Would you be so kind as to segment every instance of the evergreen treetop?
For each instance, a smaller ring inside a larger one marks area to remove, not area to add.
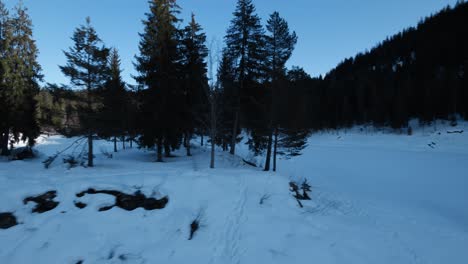
[[[268,63],[268,69],[275,75],[279,74],[284,75],[285,71],[285,65],[291,56],[295,46],[297,42],[297,36],[295,32],[290,32],[288,24],[284,18],[280,17],[279,12],[275,12],[271,14],[269,19],[268,19],[266,28],[269,33],[266,37],[266,44],[268,56],[267,65]]]
[[[264,38],[265,32],[260,18],[256,13],[255,7],[251,0],[238,0],[236,9],[233,13],[234,18],[232,19],[225,38],[227,55],[230,57],[236,69],[237,80],[242,82],[245,80],[257,80],[261,78],[263,73],[263,69],[262,62],[265,56],[264,49]]]
[[[101,88],[104,85],[108,78],[108,61],[109,49],[105,47],[91,23],[91,19],[87,16],[86,20],[86,24],[78,27],[74,32],[72,38],[74,45],[64,52],[67,59],[67,64],[64,66],[59,66],[64,75],[70,78],[71,84],[78,88],[84,88],[89,91]]]
[[[146,14],[146,18],[143,22],[144,26],[144,32],[139,34],[141,39],[139,45],[140,54],[136,56],[135,67],[139,75],[134,76],[138,83],[150,89],[155,87],[160,80],[159,76],[168,74],[175,71],[173,64],[180,60],[178,52],[178,41],[180,37],[180,32],[176,26],[181,20],[176,17],[180,13],[180,9],[175,0],[149,0],[150,12]]]

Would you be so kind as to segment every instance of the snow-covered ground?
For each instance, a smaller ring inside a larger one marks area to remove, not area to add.
[[[40,161],[71,143],[73,139],[58,137],[42,138],[37,148],[43,157],[32,161],[0,162],[0,212],[14,212],[20,224],[9,229],[0,230],[0,263],[156,263],[398,263],[467,263],[468,252],[468,124],[464,123],[455,128],[440,124],[435,128],[415,129],[413,136],[400,135],[356,129],[312,135],[303,155],[289,160],[279,160],[279,173],[267,173],[244,164],[241,159],[221,152],[217,153],[217,169],[209,170],[209,150],[195,145],[194,157],[185,157],[182,151],[164,163],[154,163],[154,152],[135,149],[120,151],[110,160],[100,153],[99,149],[112,150],[112,143],[98,141],[96,167],[91,169],[75,168],[70,170],[59,160],[47,171]],[[113,203],[114,197],[105,194],[89,195],[79,198],[75,194],[90,188],[118,190],[130,194],[140,190],[149,197],[170,197],[165,209],[149,211],[140,208],[130,212],[116,207],[108,211],[98,212],[99,208]],[[22,200],[28,196],[41,194],[51,190],[57,190],[58,207],[44,214],[30,213],[34,203],[24,205]],[[312,201],[304,201],[304,208],[299,208],[289,189],[289,180],[299,181],[306,177],[313,187]],[[188,240],[191,222],[200,215],[201,226],[192,240]],[[77,200],[89,205],[83,209],[75,207]],[[447,134],[453,130],[464,130],[463,134]]]

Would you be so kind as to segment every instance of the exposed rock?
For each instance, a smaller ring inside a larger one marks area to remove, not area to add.
[[[74,203],[77,208],[82,209],[86,207],[87,205],[87,204],[80,202],[76,202]]]
[[[114,205],[110,205],[112,206],[106,206],[99,208],[98,212],[99,211],[100,212],[107,211],[113,208],[114,207],[116,206]]]
[[[37,204],[35,208],[31,211],[34,213],[43,213],[52,210],[58,206],[59,202],[57,202],[53,200],[56,196],[56,191],[50,191],[41,195],[33,197],[28,197],[23,200],[23,203],[26,204],[29,202],[34,202]]]
[[[17,225],[18,224],[15,216],[11,213],[7,212],[8,213],[0,213],[0,229],[7,229]]]
[[[114,196],[116,199],[115,205],[100,208],[99,211],[106,211],[111,209],[116,206],[128,211],[132,211],[138,208],[143,208],[147,210],[163,209],[165,207],[169,200],[167,196],[160,199],[152,198],[148,198],[143,194],[139,190],[132,195],[126,194],[118,191],[112,190],[102,190],[89,189],[75,195],[78,197],[82,197],[86,194],[106,194]]]

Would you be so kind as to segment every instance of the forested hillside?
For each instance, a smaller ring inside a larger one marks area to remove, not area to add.
[[[457,114],[464,118],[468,118],[468,82],[467,77],[468,61],[468,4],[461,1],[455,8],[448,7],[420,22],[417,27],[411,27],[389,38],[369,51],[343,61],[321,81],[307,84],[310,88],[307,103],[311,103],[308,116],[313,118],[308,120],[310,126],[317,128],[347,126],[357,123],[372,122],[377,125],[390,125],[395,128],[406,127],[409,119],[416,117],[425,122],[430,122],[438,118],[445,119],[454,119]]]

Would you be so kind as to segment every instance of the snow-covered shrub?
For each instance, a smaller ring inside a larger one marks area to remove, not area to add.
[[[307,179],[305,179],[300,186],[299,188],[299,186],[296,182],[292,181],[289,183],[290,187],[290,191],[294,193],[293,195],[296,199],[301,200],[311,200],[309,194],[312,190],[311,191],[311,187],[308,182]]]
[[[308,193],[312,191],[311,188],[311,187],[308,182],[306,178],[301,185],[302,195],[303,199],[306,200],[311,200],[311,199]]]
[[[63,162],[66,164],[68,164],[68,167],[69,169],[74,168],[78,166],[83,166],[85,165],[85,161],[83,160],[82,156],[78,156],[78,157],[72,155],[68,155],[63,158]]]

